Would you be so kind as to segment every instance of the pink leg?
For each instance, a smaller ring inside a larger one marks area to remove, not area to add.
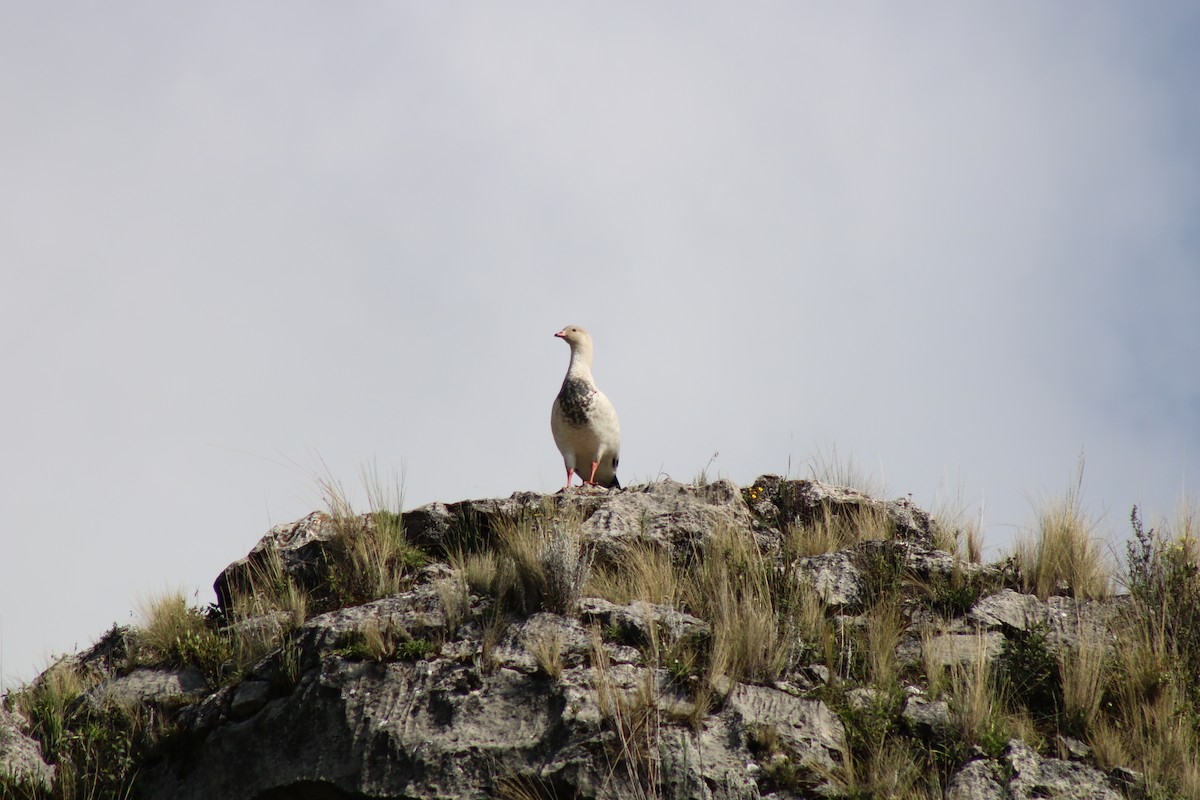
[[[597,471],[599,462],[597,461],[593,461],[592,464],[590,476],[586,483],[589,485],[595,486],[595,475]]]
[[[574,475],[574,469],[569,467],[568,466],[567,470],[567,475],[566,484],[564,487],[564,489],[570,488],[572,484],[572,479]]]

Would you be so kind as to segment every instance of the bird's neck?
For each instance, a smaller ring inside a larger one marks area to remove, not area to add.
[[[567,377],[585,378],[590,381],[592,378],[591,368],[592,362],[592,352],[591,348],[581,346],[576,348],[572,348],[570,361],[567,373]]]

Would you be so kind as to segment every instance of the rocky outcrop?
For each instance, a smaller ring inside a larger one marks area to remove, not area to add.
[[[7,785],[26,787],[32,791],[49,790],[52,786],[55,773],[54,767],[44,763],[40,743],[27,734],[27,721],[0,704],[0,792]]]
[[[704,624],[671,608],[639,603],[621,607],[592,597],[582,604],[579,619],[543,613],[513,623],[489,646],[481,599],[474,598],[461,628],[435,652],[421,657],[375,660],[347,647],[366,631],[402,631],[413,640],[428,641],[446,626],[433,569],[423,583],[402,594],[312,618],[292,635],[300,678],[290,686],[278,659],[269,658],[236,686],[215,693],[180,716],[183,757],[170,757],[146,774],[140,787],[146,796],[167,798],[272,797],[301,789],[309,797],[487,797],[504,781],[568,787],[586,797],[626,797],[653,770],[698,798],[729,796],[729,787],[754,797],[746,727],[772,725],[797,762],[812,770],[831,770],[843,758],[844,736],[839,718],[821,701],[802,699],[774,687],[737,685],[699,731],[686,724],[693,709],[687,690],[666,670],[647,666],[639,649],[621,642],[646,638],[649,624],[670,639],[704,631]],[[653,713],[657,728],[622,731],[621,714],[633,719]],[[603,624],[618,641],[604,641],[591,625]]]
[[[725,480],[698,487],[666,481],[615,491],[596,489],[422,506],[402,515],[406,540],[428,557],[393,595],[335,608],[329,572],[348,529],[345,521],[320,512],[276,528],[217,578],[215,619],[226,635],[249,629],[279,642],[259,662],[231,677],[190,666],[145,664],[128,656],[125,632],[118,628],[71,663],[94,677],[80,702],[145,706],[170,723],[169,734],[137,768],[137,797],[178,799],[575,797],[776,798],[838,796],[852,751],[845,720],[887,704],[876,688],[847,688],[811,644],[794,648],[804,657],[776,680],[732,680],[718,667],[699,668],[687,653],[710,642],[715,625],[684,608],[642,601],[622,603],[585,594],[565,612],[502,609],[498,594],[477,590],[445,561],[448,554],[491,547],[506,525],[568,513],[597,565],[614,564],[635,545],[652,547],[686,570],[722,532],[746,536],[773,561],[775,578],[810,584],[847,638],[840,646],[853,654],[867,614],[883,592],[896,599],[908,625],[895,650],[901,664],[944,666],[998,658],[1010,637],[1036,630],[1054,649],[1106,638],[1120,603],[1018,594],[1006,566],[971,564],[936,548],[938,522],[906,500],[882,501],[845,488],[764,476],[744,490]],[[1048,757],[1013,739],[1004,749],[965,757],[946,787],[950,798],[1123,797],[1121,785],[1086,763]],[[31,788],[54,777],[23,721],[0,709],[0,777]],[[947,700],[912,685],[894,710],[894,723],[917,740],[945,744],[958,735]],[[235,620],[232,599],[261,585],[264,575],[318,598],[317,613],[296,626],[279,610]],[[884,535],[827,554],[789,556],[788,536],[820,521],[863,519],[865,514]],[[353,522],[361,532],[384,522],[370,514]]]
[[[1035,800],[1039,798],[1061,798],[1065,800],[1121,800],[1126,796],[1113,787],[1113,781],[1101,771],[1085,765],[1052,757],[1043,757],[1019,740],[1011,740],[999,763],[986,760],[977,760],[969,763],[956,775],[948,790],[948,800]]]

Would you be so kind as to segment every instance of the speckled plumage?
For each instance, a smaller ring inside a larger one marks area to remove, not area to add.
[[[582,379],[568,376],[564,381],[557,398],[558,403],[565,421],[569,424],[576,426],[587,425],[589,412],[594,398],[598,391],[595,386]]]
[[[590,335],[578,326],[568,326],[556,334],[571,346],[571,360],[561,388],[552,406],[551,425],[553,437],[562,455],[567,473],[567,488],[571,485],[574,473],[578,472],[585,483],[613,488],[621,488],[615,472],[619,462],[620,426],[615,409],[605,394],[597,388],[591,373],[593,347]]]

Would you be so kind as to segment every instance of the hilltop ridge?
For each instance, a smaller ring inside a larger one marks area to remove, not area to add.
[[[1128,727],[1133,712],[1171,699],[1162,724],[1183,721],[1195,687],[1180,676],[1137,685],[1129,658],[1153,593],[1112,594],[1110,577],[1080,563],[1050,563],[1054,532],[1043,526],[1038,548],[991,565],[972,559],[971,531],[936,519],[907,500],[882,500],[845,487],[764,475],[745,488],[724,480],[692,486],[666,480],[617,490],[581,489],[354,514],[343,502],[273,529],[215,579],[216,605],[193,609],[180,597],[163,597],[139,627],[115,626],[89,651],[63,659],[6,701],[0,715],[0,789],[5,797],[274,798],[685,798],[918,797],[981,798],[1189,796],[1188,754],[1161,756]],[[1141,529],[1146,575],[1169,558],[1170,541]],[[1182,645],[1173,640],[1154,652],[1172,658]],[[1196,738],[1174,733],[1181,749]]]

